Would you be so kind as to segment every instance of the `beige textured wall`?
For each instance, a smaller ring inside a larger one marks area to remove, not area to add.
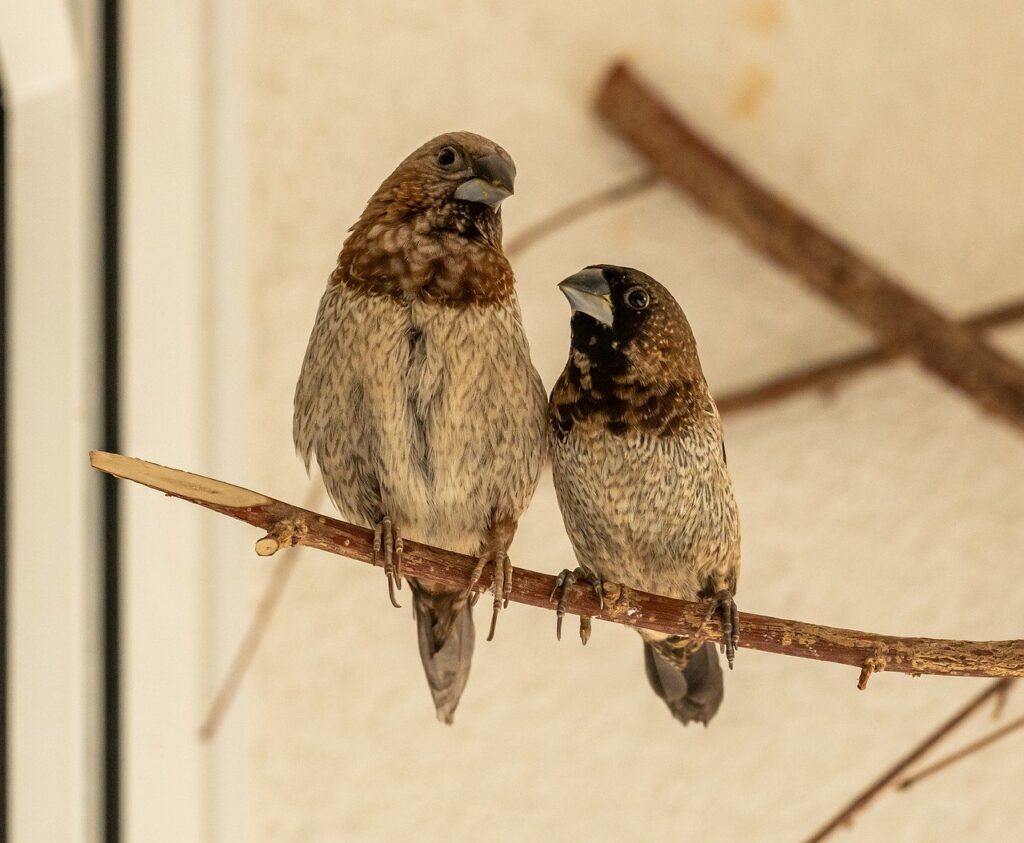
[[[718,143],[944,309],[958,315],[1024,292],[1024,150],[1024,5],[1016,2],[772,1],[611,3],[257,0],[251,84],[253,307],[261,338],[254,377],[259,400],[260,464],[249,481],[283,496],[301,497],[308,485],[290,442],[291,394],[319,296],[347,228],[384,175],[412,148],[440,131],[465,128],[493,136],[519,164],[518,194],[504,206],[508,236],[556,206],[641,170],[635,158],[592,119],[587,104],[605,64],[626,54]],[[390,610],[381,572],[306,552],[256,665],[252,760],[259,841],[642,839],[790,841],[800,839],[978,687],[978,681],[880,675],[860,694],[853,670],[741,651],[719,716],[708,730],[679,727],[646,686],[636,635],[600,624],[585,651],[570,636],[556,644],[551,614],[516,606],[502,616],[497,642],[478,644],[474,673],[452,729],[436,724],[418,660],[410,612]],[[1024,544],[1024,448],[1019,437],[907,362],[861,378],[834,396],[809,396],[727,421],[729,453],[743,516],[745,564],[738,601],[747,610],[896,633],[975,637],[1019,637],[1024,607],[1019,575]],[[517,259],[515,268],[535,359],[549,387],[565,359],[569,314],[553,284],[587,262],[614,262],[640,266],[671,287],[691,317],[712,389],[720,392],[863,343],[866,335],[749,251],[667,188],[660,188],[567,229]],[[843,839],[994,841],[1024,837],[1024,737],[1017,737],[907,793],[885,797]],[[513,547],[518,563],[554,572],[572,561],[547,477]],[[999,346],[1024,360],[1024,327],[998,333]]]

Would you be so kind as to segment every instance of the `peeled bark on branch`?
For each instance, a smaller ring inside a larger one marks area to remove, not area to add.
[[[861,688],[873,672],[975,676],[1024,676],[1024,640],[979,642],[885,636],[741,612],[741,645],[746,648],[860,667]],[[363,562],[370,562],[372,531],[220,481],[112,453],[92,452],[93,467],[254,525],[267,534],[256,542],[256,553],[267,556],[286,546],[303,544]],[[649,594],[611,583],[605,586],[605,608],[600,610],[596,597],[585,587],[573,587],[567,603],[568,613],[684,636],[697,630],[705,613],[705,605]],[[404,548],[403,574],[454,588],[466,588],[476,561],[471,557],[406,540]],[[513,580],[512,601],[551,610],[555,577],[517,567]],[[722,633],[717,619],[707,624],[702,634],[710,640],[719,641]],[[490,585],[491,572],[487,570],[475,589],[484,592]],[[559,560],[550,567],[561,570],[566,560]]]

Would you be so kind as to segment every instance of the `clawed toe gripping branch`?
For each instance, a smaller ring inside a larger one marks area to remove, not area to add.
[[[739,612],[745,648],[853,666],[860,670],[860,687],[873,672],[1003,677],[1024,675],[1024,640],[982,642],[888,636]],[[373,559],[373,532],[221,481],[111,453],[92,452],[91,465],[107,473],[130,480],[261,528],[267,534],[256,543],[257,554],[270,555],[286,545],[305,545],[367,563]],[[706,604],[676,600],[623,587],[603,588],[603,607],[592,589],[568,588],[562,608],[568,613],[684,636],[699,628],[706,613]],[[402,574],[453,588],[468,588],[478,559],[407,540],[402,553]],[[502,599],[551,610],[558,608],[551,595],[556,591],[556,577],[524,569],[515,569],[510,589],[498,589]],[[702,633],[710,640],[722,640],[722,624],[715,618]],[[473,591],[484,591],[493,585],[486,573],[473,585]]]
[[[556,640],[561,640],[562,625],[571,588],[578,582],[584,582],[590,586],[601,610],[605,609],[605,587],[616,585],[602,582],[600,578],[581,568],[571,569],[564,569],[555,579],[555,584],[548,601],[554,603],[556,610]],[[591,634],[590,616],[581,616],[580,625],[580,635],[581,641],[585,646]]]

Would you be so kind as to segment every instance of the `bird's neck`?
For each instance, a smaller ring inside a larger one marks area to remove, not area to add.
[[[573,347],[567,364],[551,395],[551,412],[556,435],[566,435],[577,426],[605,431],[616,436],[633,435],[674,436],[704,424],[712,404],[704,378],[698,367],[656,373],[646,372],[634,365],[625,351],[610,344],[597,344],[584,349]]]
[[[330,282],[350,284],[374,295],[387,295],[405,298],[415,296],[445,305],[494,304],[508,301],[512,297],[514,280],[511,267],[501,248],[501,217],[488,212],[489,217],[479,217],[458,207],[413,208],[405,203],[372,203],[353,228],[342,250]]]

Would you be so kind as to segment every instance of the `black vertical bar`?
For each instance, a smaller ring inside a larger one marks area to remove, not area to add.
[[[119,451],[120,378],[119,315],[120,248],[119,143],[119,0],[102,0],[102,219],[103,374],[104,380],[103,428],[103,449],[113,452]],[[106,843],[119,843],[121,836],[121,797],[120,622],[119,496],[117,481],[109,475],[103,475],[104,553],[102,588],[103,711],[103,830]]]
[[[8,721],[8,556],[7,509],[8,505],[7,420],[8,407],[7,394],[7,338],[9,334],[7,319],[7,223],[6,209],[8,180],[8,165],[6,151],[5,106],[2,83],[0,79],[0,841],[6,841],[9,816],[8,805],[9,788]]]

